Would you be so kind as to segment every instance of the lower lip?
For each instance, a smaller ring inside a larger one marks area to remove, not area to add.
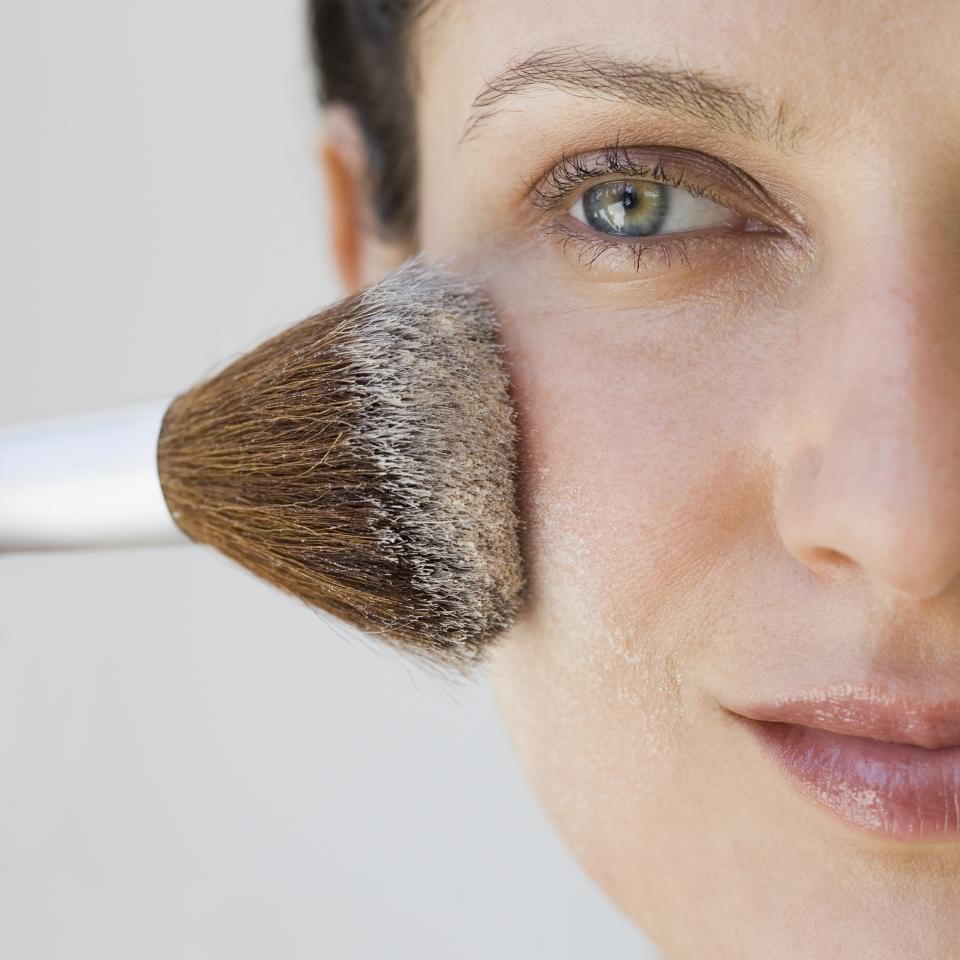
[[[908,842],[960,840],[960,746],[933,749],[838,734],[797,724],[749,720],[747,724],[798,788],[848,823],[884,837]]]

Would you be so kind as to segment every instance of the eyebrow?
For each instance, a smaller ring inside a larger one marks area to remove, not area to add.
[[[762,142],[767,141],[784,153],[800,138],[800,130],[787,122],[785,102],[768,100],[746,89],[739,88],[727,78],[707,75],[706,71],[663,67],[653,62],[620,59],[602,50],[574,46],[543,48],[522,59],[516,60],[485,84],[473,101],[468,119],[460,139],[461,145],[473,138],[482,126],[500,111],[504,102],[534,87],[546,86],[582,97],[626,102],[673,114],[683,114],[699,122]]]

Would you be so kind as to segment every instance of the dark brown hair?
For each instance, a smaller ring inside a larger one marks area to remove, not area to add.
[[[409,56],[410,40],[415,22],[432,5],[430,0],[309,0],[309,22],[319,98],[323,104],[341,103],[352,110],[364,134],[374,207],[381,229],[386,235],[410,241],[415,231],[417,167],[413,96],[413,66]]]

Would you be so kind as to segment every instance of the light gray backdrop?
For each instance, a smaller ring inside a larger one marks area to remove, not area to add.
[[[581,873],[545,821],[520,774],[484,685],[450,689],[366,643],[343,639],[317,616],[209,550],[182,548],[0,558],[0,958],[125,958],[194,958],[635,958],[656,956]],[[338,295],[328,264],[322,199],[312,157],[315,124],[300,0],[4,0],[0,10],[0,256],[0,423],[175,393],[233,355]]]

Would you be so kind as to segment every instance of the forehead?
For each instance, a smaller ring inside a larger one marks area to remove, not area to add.
[[[445,126],[458,124],[458,134],[471,115],[475,100],[512,65],[542,51],[599,50],[618,60],[652,62],[676,70],[705,71],[786,112],[795,127],[825,141],[842,138],[854,117],[864,125],[861,135],[900,116],[916,128],[916,98],[929,105],[960,86],[960,76],[954,68],[956,44],[960,43],[960,6],[952,0],[931,0],[907,6],[893,0],[846,0],[842,3],[805,0],[675,0],[668,4],[614,0],[436,0],[428,5],[418,28],[416,49],[420,101],[428,101],[432,118]],[[513,110],[516,104],[502,100],[497,109]]]

